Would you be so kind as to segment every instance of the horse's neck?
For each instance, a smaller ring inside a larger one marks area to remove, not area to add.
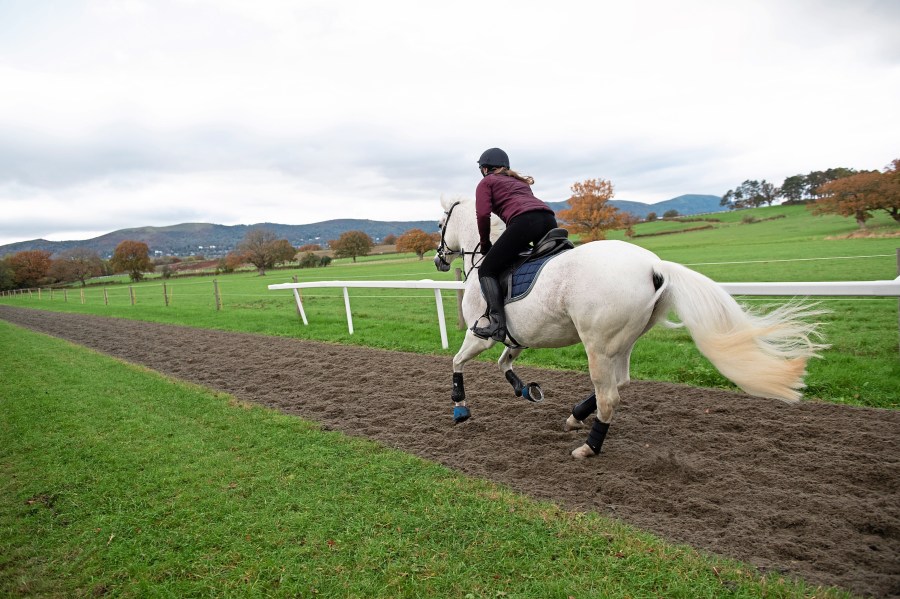
[[[466,207],[467,211],[463,221],[465,223],[463,231],[460,237],[461,241],[461,249],[465,252],[475,252],[464,254],[464,268],[466,273],[477,273],[477,268],[483,257],[476,249],[480,249],[480,236],[477,225],[474,203]],[[506,228],[498,218],[492,217],[492,232],[491,237],[494,239]]]
[[[466,229],[463,246],[464,252],[470,252],[464,254],[464,264],[466,273],[477,272],[477,266],[480,262],[482,258],[480,251],[480,236],[478,231],[474,213],[473,214]]]

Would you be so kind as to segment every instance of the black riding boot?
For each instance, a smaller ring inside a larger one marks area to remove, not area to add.
[[[475,335],[483,339],[491,339],[501,342],[505,341],[506,337],[506,322],[501,289],[497,278],[485,276],[480,278],[481,288],[487,304],[487,310],[485,314],[482,318],[488,318],[489,322],[487,326],[483,327],[473,326],[472,330]]]

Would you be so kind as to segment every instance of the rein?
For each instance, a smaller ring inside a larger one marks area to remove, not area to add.
[[[449,270],[449,267],[452,257],[449,263],[445,258],[447,254],[458,254],[464,257],[467,255],[473,256],[472,267],[467,271],[463,271],[464,280],[467,280],[472,271],[476,269],[484,258],[478,250],[481,245],[480,241],[476,246],[474,251],[469,252],[463,251],[454,251],[449,248],[445,241],[445,235],[453,210],[462,202],[456,201],[445,213],[446,217],[443,227],[441,227],[441,237],[440,244],[437,250],[437,255]],[[480,256],[476,263],[475,256]]]

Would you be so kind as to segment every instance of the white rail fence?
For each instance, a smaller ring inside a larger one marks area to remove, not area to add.
[[[892,280],[846,282],[804,282],[720,283],[721,287],[731,295],[770,296],[837,296],[900,297],[900,277]],[[425,279],[409,281],[326,281],[287,283],[268,285],[268,290],[292,290],[303,325],[308,325],[307,319],[299,290],[314,288],[342,288],[349,332],[352,336],[354,330],[348,288],[381,288],[430,289],[434,290],[442,347],[448,349],[448,338],[441,290],[462,291],[466,284],[461,281],[437,281]]]

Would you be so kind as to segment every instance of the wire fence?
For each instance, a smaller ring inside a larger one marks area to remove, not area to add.
[[[148,304],[169,306],[183,303],[189,298],[192,305],[205,304],[218,310],[225,308],[227,299],[271,299],[271,292],[262,286],[259,292],[245,291],[248,281],[259,281],[258,274],[228,277],[224,283],[217,278],[192,281],[157,281],[127,284],[93,285],[77,288],[41,287],[0,292],[0,297],[25,297],[40,301],[55,301],[111,305],[129,305]],[[892,257],[891,253],[870,255],[783,259],[779,258],[755,260],[683,263],[688,267],[711,266],[726,266],[746,264],[826,261],[843,260],[861,260]],[[418,290],[403,293],[393,288],[391,292],[372,293],[369,287],[369,294],[354,293],[353,297],[359,299],[395,299],[433,301],[432,295]],[[884,301],[887,297],[820,297],[818,301]],[[316,274],[322,270],[311,270],[303,273],[303,282],[334,281],[333,277]],[[338,290],[330,292],[311,292],[307,289],[303,294],[304,299],[322,299],[340,297]],[[392,273],[392,276],[402,280],[433,276],[435,271]],[[354,281],[376,280],[382,276],[377,274],[343,275],[341,280]],[[766,297],[735,293],[743,301],[769,301]],[[441,291],[449,297],[456,291],[445,289]],[[900,273],[900,250],[898,250],[898,273]],[[299,280],[296,275],[292,277],[295,284]]]

